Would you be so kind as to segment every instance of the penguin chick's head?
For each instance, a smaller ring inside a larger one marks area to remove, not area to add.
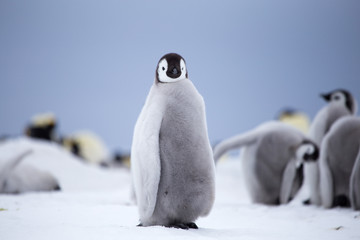
[[[164,55],[159,61],[156,72],[156,82],[159,83],[170,83],[179,81],[188,78],[188,75],[186,67],[185,60],[179,55],[175,53],[171,53]]]
[[[299,146],[296,151],[296,158],[305,161],[315,161],[318,159],[319,155],[319,150],[315,143],[312,142],[308,140],[304,140]]]
[[[352,113],[356,112],[355,111],[355,103],[353,98],[351,94],[346,90],[342,89],[338,89],[325,94],[321,94],[321,97],[326,101],[330,103],[336,103],[345,105],[348,110]]]

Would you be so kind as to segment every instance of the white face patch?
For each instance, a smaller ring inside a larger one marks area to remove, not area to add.
[[[331,100],[329,101],[334,102],[338,103],[343,104],[345,105],[346,103],[346,96],[341,92],[335,92],[335,93],[331,95]]]
[[[168,63],[166,59],[164,57],[164,59],[160,61],[158,67],[157,71],[159,80],[161,82],[168,82],[166,83],[176,82],[181,80],[186,79],[186,72],[187,72],[185,63],[183,59],[180,60],[181,75],[177,78],[172,78],[168,77],[166,73],[168,69]]]

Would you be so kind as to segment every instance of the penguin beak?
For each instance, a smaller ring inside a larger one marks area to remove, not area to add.
[[[325,101],[329,102],[331,99],[331,94],[320,94],[320,95]]]
[[[173,66],[169,68],[167,72],[168,77],[173,78],[177,78],[181,75],[181,71],[175,66]]]

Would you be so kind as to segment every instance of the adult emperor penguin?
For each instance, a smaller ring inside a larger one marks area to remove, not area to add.
[[[303,163],[317,160],[319,151],[316,145],[308,139],[298,130],[288,124],[276,121],[272,121],[263,124],[248,132],[226,139],[214,147],[214,156],[215,160],[219,159],[225,152],[234,149],[242,148],[242,160],[245,182],[253,202],[267,204],[271,205],[284,204],[292,200],[301,186],[303,177]]]
[[[163,226],[187,229],[197,227],[194,221],[200,216],[205,216],[210,212],[215,198],[215,169],[211,146],[208,137],[204,102],[202,97],[189,79],[185,61],[179,54],[170,53],[163,56],[158,63],[154,82],[147,97],[145,104],[137,120],[134,131],[131,153],[131,165],[135,190],[140,218],[140,226],[162,225]]]
[[[335,122],[341,117],[355,114],[357,109],[357,104],[351,94],[346,90],[342,89],[338,89],[326,94],[320,95],[329,103],[321,109],[317,114],[312,122],[309,132],[309,137],[319,146],[321,146],[321,143],[325,135],[329,130],[334,122]],[[304,169],[305,180],[304,185],[309,189],[310,199],[305,201],[306,204],[311,204],[320,205],[321,203],[319,184],[319,166],[317,162],[310,164],[306,165]]]
[[[32,117],[30,122],[26,128],[25,130],[25,134],[30,137],[49,141],[55,141],[56,139],[56,133],[57,121],[55,116],[53,113],[49,112],[50,113],[43,113],[35,115]]]
[[[360,187],[359,180],[359,163],[355,163],[358,157],[360,144],[360,117],[350,116],[346,116],[335,122],[324,138],[321,145],[321,152],[319,161],[320,177],[320,188],[322,204],[325,208],[340,206],[345,207],[350,207],[350,202],[354,202],[353,206],[355,208],[358,201],[356,196],[359,196]]]
[[[64,147],[74,154],[82,159],[86,162],[92,164],[101,164],[106,162],[109,158],[109,151],[106,145],[99,135],[89,130],[81,130],[70,135],[62,138],[61,143]]]
[[[281,110],[276,119],[280,120],[282,122],[289,124],[294,127],[306,134],[308,133],[310,124],[309,118],[306,113],[296,110],[292,108],[285,108]]]

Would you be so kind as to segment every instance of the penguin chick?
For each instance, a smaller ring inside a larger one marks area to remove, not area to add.
[[[320,165],[320,190],[323,207],[327,208],[339,206],[344,207],[350,207],[350,200],[352,194],[354,203],[356,196],[360,186],[356,172],[359,173],[355,163],[356,160],[359,153],[360,143],[360,118],[353,116],[346,116],[335,122],[328,133],[324,138],[321,147],[321,151],[319,163]],[[353,203],[353,207],[355,208],[357,204]]]
[[[350,199],[351,205],[354,210],[360,210],[360,146],[359,149],[354,165],[351,176],[350,181]]]
[[[351,94],[346,90],[342,89],[338,89],[326,94],[320,94],[323,98],[328,104],[321,109],[316,115],[310,127],[309,133],[309,137],[320,147],[323,139],[326,134],[330,129],[334,122],[335,122],[342,117],[356,114],[357,108],[357,104],[355,100]],[[322,204],[321,203],[319,184],[319,167],[318,163],[310,164],[306,165],[304,169],[305,181],[304,185],[308,188],[310,195],[310,199],[303,202],[318,205]]]
[[[253,202],[274,205],[287,203],[292,200],[298,191],[302,183],[303,175],[303,163],[317,160],[318,156],[318,148],[313,142],[309,140],[298,130],[291,126],[281,122],[272,121],[263,124],[250,131],[225,140],[218,144],[214,149],[214,157],[216,162],[224,153],[230,150],[242,148],[242,154],[241,158],[245,178],[245,182],[251,198]]]
[[[198,228],[194,222],[199,216],[206,216],[211,210],[215,196],[215,169],[212,152],[208,136],[206,123],[205,106],[203,99],[189,79],[185,61],[179,54],[171,53],[163,56],[158,63],[155,76],[155,81],[152,86],[136,123],[134,131],[131,153],[131,166],[135,191],[137,200],[140,218],[140,226],[162,225],[168,227],[173,227],[186,229],[191,228]]]
[[[328,104],[321,109],[316,115],[311,125],[309,134],[310,136],[316,144],[320,145],[323,138],[330,128],[335,121],[344,116],[355,115],[357,108],[357,104],[355,100],[351,94],[347,90],[339,89],[326,94],[321,94],[322,97]]]
[[[41,171],[29,165],[21,164],[21,163],[28,155],[32,153],[32,150],[27,150],[19,155],[5,162],[1,165],[0,172],[0,193],[12,194],[16,194],[20,193],[38,191],[46,191],[61,190],[57,180],[48,172]]]

